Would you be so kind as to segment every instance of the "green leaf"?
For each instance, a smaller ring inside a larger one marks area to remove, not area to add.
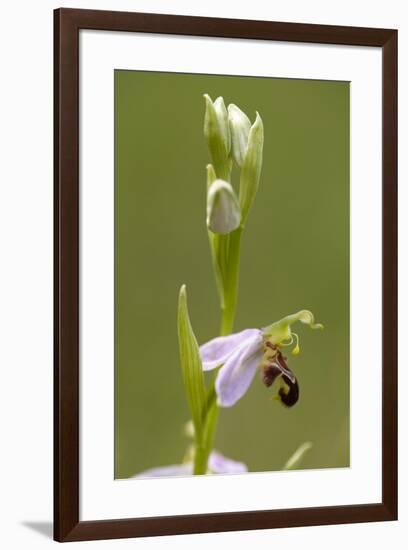
[[[216,395],[215,388],[213,383],[208,395],[207,402],[206,412],[205,416],[204,441],[204,447],[207,451],[207,459],[214,444],[215,431],[218,417],[219,409],[216,400]]]
[[[292,470],[297,469],[300,465],[305,455],[313,446],[311,442],[305,442],[296,449],[296,450],[286,463],[283,468],[283,470]]]
[[[180,359],[184,383],[186,390],[187,398],[193,421],[196,436],[196,440],[201,441],[203,432],[203,412],[205,407],[206,397],[204,378],[199,348],[197,341],[192,328],[188,312],[186,288],[184,284],[180,290],[178,308],[178,332]]]

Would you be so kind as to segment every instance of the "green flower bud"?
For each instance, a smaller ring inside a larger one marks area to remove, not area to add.
[[[228,107],[228,116],[231,135],[231,151],[233,159],[239,167],[242,167],[247,151],[249,134],[251,127],[251,123],[247,115],[234,104],[230,104]]]
[[[214,233],[227,234],[233,231],[239,227],[241,218],[240,210],[238,200],[232,186],[227,182],[218,178],[209,186],[207,194],[207,227]]]
[[[218,122],[219,126],[222,136],[227,154],[229,154],[231,146],[231,142],[230,131],[229,127],[228,114],[223,98],[220,95],[214,102],[214,107]]]
[[[253,202],[257,193],[262,166],[263,148],[264,135],[262,119],[257,112],[256,119],[249,132],[247,151],[241,169],[239,201],[241,211],[242,225],[244,225]]]
[[[206,103],[206,109],[204,121],[204,134],[207,140],[208,146],[212,160],[217,176],[226,180],[230,179],[231,163],[230,155],[231,141],[228,119],[228,114],[222,97],[218,97],[213,103],[208,93],[204,95]]]

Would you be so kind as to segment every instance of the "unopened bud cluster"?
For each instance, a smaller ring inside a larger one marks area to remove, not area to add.
[[[263,124],[261,118],[257,112],[255,121],[252,125],[247,115],[235,105],[231,104],[226,108],[223,98],[219,97],[213,102],[208,94],[205,95],[206,107],[204,123],[204,131],[211,157],[212,163],[207,169],[207,227],[214,233],[227,234],[244,225],[250,209],[257,192],[262,165],[263,135]],[[238,198],[231,184],[231,174],[233,161],[241,171],[240,178]]]

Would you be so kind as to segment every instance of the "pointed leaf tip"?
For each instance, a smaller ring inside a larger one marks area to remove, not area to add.
[[[197,438],[201,438],[203,429],[202,422],[203,412],[205,405],[205,386],[201,360],[198,344],[191,325],[188,310],[186,285],[182,285],[179,292],[178,315],[178,332],[180,360],[184,383],[187,395],[187,399],[191,413]]]
[[[300,445],[293,454],[284,465],[283,470],[292,470],[297,469],[300,465],[306,453],[313,447],[312,443],[308,441]]]

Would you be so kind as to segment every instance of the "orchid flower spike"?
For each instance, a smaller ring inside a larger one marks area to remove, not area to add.
[[[249,470],[244,463],[233,460],[226,457],[214,449],[209,456],[207,474],[238,474],[245,473]],[[148,469],[131,477],[134,478],[170,477],[188,476],[193,475],[193,460],[184,463]]]
[[[313,314],[305,309],[294,314],[287,316],[263,329],[248,329],[226,336],[215,338],[200,347],[203,370],[207,371],[222,366],[217,375],[215,386],[219,405],[223,407],[231,407],[246,393],[257,371],[260,370],[262,382],[269,388],[277,379],[281,384],[276,398],[289,407],[293,406],[299,399],[299,387],[297,379],[288,365],[287,358],[283,353],[283,348],[294,344],[292,355],[298,355],[300,351],[298,335],[292,331],[291,325],[298,321],[308,325],[311,329],[322,329],[323,325],[315,324]]]

